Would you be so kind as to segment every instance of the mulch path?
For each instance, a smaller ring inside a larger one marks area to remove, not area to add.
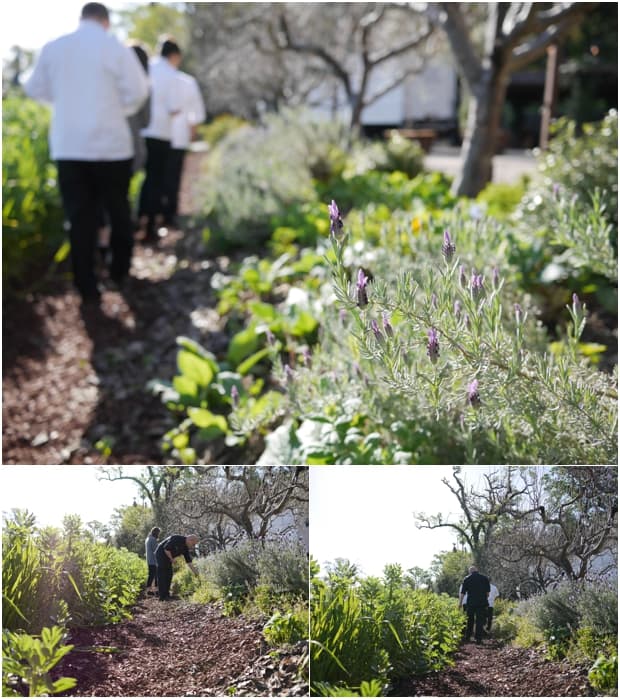
[[[561,697],[572,696],[596,696],[597,694],[588,683],[586,671],[563,662],[554,662],[547,660],[535,650],[505,646],[493,641],[487,641],[482,645],[464,644],[455,656],[455,665],[440,671],[398,682],[391,688],[390,696],[408,697],[425,696],[512,696],[516,697],[529,696]]]
[[[146,598],[137,605],[132,619],[115,625],[71,630],[68,642],[76,646],[54,670],[54,677],[75,677],[79,683],[64,696],[106,696],[110,697],[145,696],[303,696],[308,694],[308,684],[300,675],[300,668],[307,653],[306,643],[287,650],[268,649],[261,634],[262,623],[242,616],[232,618],[223,616],[218,606],[191,604],[179,601],[162,603],[155,598]]]
[[[177,335],[191,336],[216,354],[227,347],[227,337],[215,308],[215,297],[209,283],[215,270],[226,271],[229,258],[206,259],[198,230],[191,230],[191,188],[200,157],[189,157],[183,180],[180,207],[188,225],[184,231],[171,232],[154,248],[137,243],[129,283],[122,291],[105,290],[100,308],[83,308],[66,275],[57,274],[37,293],[6,305],[3,316],[3,464],[141,464],[165,461],[160,446],[162,435],[176,424],[172,415],[146,387],[153,378],[170,380],[176,371]],[[209,458],[214,462],[231,456],[217,443]]]

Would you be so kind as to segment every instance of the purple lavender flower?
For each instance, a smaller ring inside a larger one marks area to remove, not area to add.
[[[471,330],[471,322],[469,314],[466,313],[464,317],[465,325],[468,330]]]
[[[471,292],[474,299],[476,299],[482,296],[484,292],[483,281],[483,276],[475,272],[475,270],[472,270],[472,275],[470,285]]]
[[[444,232],[444,241],[442,247],[442,253],[448,263],[450,263],[456,250],[455,246],[451,239],[450,232],[446,229]]]
[[[388,337],[393,337],[394,333],[393,326],[391,325],[389,317],[387,311],[383,311],[382,316],[383,329]]]
[[[365,274],[361,267],[358,271],[358,274],[356,286],[356,292],[357,304],[361,309],[368,305],[368,301],[367,288],[368,278]]]
[[[284,367],[284,372],[288,383],[292,383],[294,381],[295,373],[293,369],[291,368],[289,364],[285,364]]]
[[[552,188],[553,198],[557,200],[559,200],[560,196],[560,184],[556,182],[557,183],[553,183]]]
[[[332,236],[338,237],[342,231],[343,227],[343,223],[340,212],[335,200],[332,200],[328,207],[329,214],[330,218],[330,232]]]
[[[460,265],[459,268],[459,282],[462,288],[466,288],[468,283],[467,281],[467,277],[465,273],[464,265]]]
[[[455,300],[453,310],[456,320],[459,320],[461,315],[462,309],[462,308],[461,304],[459,300]]]
[[[230,393],[233,407],[235,408],[238,406],[239,400],[239,393],[238,389],[236,385],[231,386],[231,391]]]
[[[340,322],[344,325],[347,319],[347,313],[346,309],[342,308],[341,308],[339,312],[339,318]]]
[[[431,328],[428,332],[427,354],[433,364],[436,363],[439,357],[439,343],[438,336],[437,332],[435,328]]]
[[[577,294],[573,292],[572,298],[573,306],[573,310],[576,315],[580,314],[582,310],[582,304]]]
[[[373,318],[371,321],[371,329],[374,334],[377,341],[381,343],[383,343],[385,339],[379,328],[377,321]]]
[[[479,393],[479,387],[478,380],[474,379],[467,387],[467,401],[472,407],[477,408],[481,406],[481,401]]]
[[[266,338],[269,345],[271,346],[275,345],[276,339],[276,338],[272,331],[268,328],[267,327],[266,334]]]

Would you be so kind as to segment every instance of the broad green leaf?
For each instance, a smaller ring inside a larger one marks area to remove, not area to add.
[[[199,387],[207,387],[212,381],[214,376],[214,372],[209,361],[204,358],[185,350],[180,350],[177,356],[177,364],[180,371],[185,377],[190,379],[196,383]]]
[[[196,408],[190,407],[188,410],[188,415],[194,425],[202,429],[211,428],[217,428],[220,433],[226,433],[228,425],[224,416],[214,414],[210,411],[204,408]]]
[[[173,377],[173,386],[180,395],[195,397],[198,395],[198,386],[196,382],[189,378],[183,375]]]
[[[256,329],[255,325],[250,325],[249,327],[239,332],[232,338],[228,349],[227,358],[231,365],[236,367],[245,359],[258,350],[260,343],[260,339]]]

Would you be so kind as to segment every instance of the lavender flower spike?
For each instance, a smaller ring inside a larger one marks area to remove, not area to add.
[[[358,272],[357,282],[356,287],[356,294],[357,304],[361,309],[368,305],[368,297],[366,287],[368,282],[368,278],[365,274],[361,267]]]
[[[573,311],[577,314],[581,313],[582,309],[582,304],[577,294],[573,293],[572,297],[573,307]]]
[[[431,328],[428,332],[427,354],[434,365],[439,357],[439,343],[438,336],[437,332],[435,328]]]
[[[467,387],[467,401],[472,407],[476,408],[480,407],[481,403],[478,387],[479,387],[478,380],[474,379]]]
[[[392,337],[394,336],[394,332],[393,327],[390,322],[390,320],[387,311],[383,311],[382,318],[383,328],[387,336]]]
[[[329,214],[330,218],[330,234],[338,238],[343,228],[343,223],[340,212],[335,200],[332,200],[328,207]]]
[[[472,295],[475,299],[479,298],[484,293],[483,280],[483,276],[472,270],[471,284],[470,286]]]
[[[442,253],[448,263],[451,261],[456,250],[456,248],[451,238],[449,231],[446,229],[444,232],[444,241],[442,247]]]
[[[233,407],[237,408],[239,401],[239,393],[238,389],[236,385],[231,386],[231,399]]]

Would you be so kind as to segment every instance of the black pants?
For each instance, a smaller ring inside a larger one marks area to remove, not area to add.
[[[163,600],[170,596],[170,589],[173,573],[172,563],[168,557],[164,555],[157,555],[157,578],[159,599]]]
[[[133,234],[128,196],[132,159],[120,161],[89,161],[61,160],[57,161],[59,185],[66,217],[70,224],[71,258],[75,285],[82,296],[93,296],[97,294],[97,280],[95,274],[95,255],[99,217],[102,203],[109,216],[111,231],[110,245],[112,256],[109,275],[119,282],[129,273],[133,244]]]
[[[145,169],[145,177],[140,194],[139,207],[139,216],[147,216],[147,238],[155,238],[155,219],[158,214],[164,214],[166,205],[167,172],[169,163],[170,141],[152,138],[145,138],[147,154]]]
[[[167,174],[166,193],[164,207],[164,219],[166,223],[170,225],[174,223],[178,213],[178,202],[184,161],[186,153],[184,149],[171,148],[169,152]]]
[[[491,630],[493,615],[493,607],[489,606],[488,608],[486,625],[487,631]]]
[[[484,627],[487,617],[487,605],[479,606],[474,606],[468,603],[467,608],[467,626],[465,635],[466,639],[470,639],[475,626],[475,641],[482,641]]]
[[[157,566],[154,564],[148,564],[148,576],[146,586],[148,589],[152,583],[156,581],[157,575]]]

